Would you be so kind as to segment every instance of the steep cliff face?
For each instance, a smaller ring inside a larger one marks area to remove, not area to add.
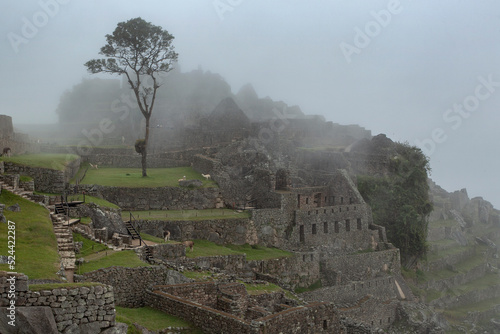
[[[466,189],[452,192],[447,192],[429,179],[430,194],[434,204],[434,210],[430,217],[428,239],[430,251],[426,262],[422,263],[420,274],[417,280],[417,287],[421,292],[420,296],[428,303],[440,309],[455,330],[498,333],[499,329],[497,324],[500,317],[500,286],[498,245],[500,245],[500,211],[494,208],[492,204],[480,197],[469,198]]]

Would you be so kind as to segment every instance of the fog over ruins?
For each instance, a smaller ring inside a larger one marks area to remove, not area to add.
[[[3,76],[0,109],[0,332],[15,333],[20,328],[36,333],[126,333],[131,330],[164,333],[500,333],[500,281],[499,277],[500,203],[497,148],[499,115],[492,110],[500,103],[498,3],[385,1],[308,4],[295,1],[146,1],[142,2],[42,0],[0,3]]]

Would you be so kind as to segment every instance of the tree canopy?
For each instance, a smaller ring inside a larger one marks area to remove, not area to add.
[[[100,53],[108,58],[90,60],[84,64],[92,74],[105,73],[125,75],[130,86],[134,93],[139,108],[146,121],[146,128],[143,148],[141,152],[143,176],[147,176],[146,168],[147,148],[149,133],[149,124],[156,98],[157,90],[160,86],[159,74],[169,72],[172,68],[173,63],[177,60],[178,55],[174,50],[172,43],[174,37],[160,26],[156,26],[140,18],[135,18],[128,21],[119,23],[112,35],[106,35],[107,44],[101,48]]]

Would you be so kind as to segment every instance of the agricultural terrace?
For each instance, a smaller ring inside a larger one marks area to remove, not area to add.
[[[142,168],[124,168],[100,167],[97,169],[89,168],[80,184],[85,184],[90,185],[95,184],[105,186],[136,188],[161,187],[179,187],[178,180],[186,176],[187,181],[195,179],[202,181],[204,188],[211,187],[217,187],[217,184],[211,180],[207,180],[199,173],[190,167],[160,168],[148,168],[148,177],[142,177]]]
[[[58,279],[56,273],[59,269],[59,258],[56,239],[53,229],[48,210],[41,206],[31,202],[6,190],[2,190],[0,197],[0,202],[4,204],[8,207],[19,203],[21,212],[12,212],[8,210],[4,210],[4,214],[7,219],[15,223],[15,230],[15,270],[10,269],[8,264],[0,264],[0,270],[21,272],[27,275],[32,279]],[[0,224],[0,254],[5,255],[13,255],[9,252],[8,243],[8,224]]]
[[[250,211],[237,211],[230,209],[206,209],[202,210],[161,210],[139,211],[122,211],[122,220],[130,220],[130,212],[136,220],[157,220],[180,221],[190,221],[213,220],[243,218],[250,218]]]
[[[68,164],[75,160],[79,158],[77,155],[71,154],[26,154],[24,155],[18,155],[10,157],[1,157],[0,161],[11,162],[15,164],[27,166],[32,167],[44,168],[58,170],[64,170]]]

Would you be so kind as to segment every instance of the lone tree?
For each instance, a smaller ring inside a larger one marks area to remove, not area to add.
[[[150,121],[155,101],[157,90],[160,86],[157,78],[161,72],[168,72],[173,69],[172,65],[177,59],[178,55],[174,50],[172,43],[174,37],[167,31],[140,18],[135,18],[125,22],[119,22],[112,35],[106,35],[107,44],[101,48],[99,54],[106,56],[106,59],[94,59],[85,63],[88,71],[94,74],[102,72],[121,75],[125,75],[129,84],[135,95],[138,106],[145,119],[146,126],[144,139],[137,140],[135,147],[137,152],[142,155],[142,176],[147,177],[147,149],[148,145]]]

